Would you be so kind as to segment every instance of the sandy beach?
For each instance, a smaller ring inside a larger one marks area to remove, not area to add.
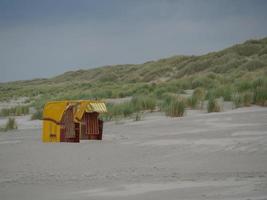
[[[182,118],[168,118],[160,113],[151,113],[141,121],[123,121],[119,123],[107,122],[104,126],[103,141],[83,141],[77,144],[69,143],[63,143],[45,144],[41,142],[41,133],[40,124],[31,124],[17,130],[0,134],[0,200],[7,200],[19,199],[23,200],[36,199],[40,200],[49,199],[53,200],[74,199],[128,199],[159,199],[184,199],[188,200],[211,199],[227,199],[262,200],[267,198],[267,108],[254,106],[210,114],[204,113],[189,114]]]

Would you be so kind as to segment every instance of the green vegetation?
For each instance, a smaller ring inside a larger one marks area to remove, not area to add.
[[[199,99],[194,95],[193,95],[187,98],[187,106],[193,109],[196,108],[199,102]]]
[[[107,120],[115,119],[113,117],[129,117],[143,110],[152,111],[158,108],[164,112],[174,97],[189,89],[194,89],[193,96],[182,102],[192,108],[203,107],[204,100],[223,97],[224,101],[234,101],[236,106],[247,106],[251,104],[256,104],[262,106],[267,106],[267,37],[260,40],[250,40],[242,44],[235,45],[222,51],[209,53],[201,56],[175,56],[167,58],[136,65],[121,65],[107,66],[86,70],[71,71],[50,79],[38,79],[26,81],[20,81],[4,83],[0,83],[0,101],[5,101],[21,97],[28,97],[28,101],[39,113],[43,108],[45,102],[52,100],[75,99],[99,99],[112,98],[133,97],[132,101],[116,105],[109,105],[108,109],[111,113],[101,116]],[[8,111],[0,112],[2,116],[27,114],[27,111],[16,111]]]
[[[137,114],[136,112],[133,118],[134,121],[141,121],[143,117],[141,112],[137,112]]]
[[[8,120],[4,127],[0,127],[0,131],[7,131],[15,129],[17,129],[17,125],[15,119],[16,118],[8,118]]]
[[[137,96],[135,97],[134,97],[128,102],[121,103],[117,104],[109,104],[108,103],[107,108],[109,112],[106,114],[102,114],[101,117],[103,120],[108,121],[119,118],[123,118],[133,116],[131,115],[135,114],[137,121],[136,119],[137,122],[140,117],[140,119],[142,118],[137,115],[140,115],[141,117],[140,111],[151,111],[155,110],[156,105],[156,101],[153,97]]]
[[[249,106],[252,104],[254,104],[262,106],[267,106],[267,79],[257,78],[259,79],[255,79],[253,82],[247,81],[240,82],[237,87],[237,90],[240,92],[236,92],[236,93],[232,95],[232,99],[234,103],[236,108],[244,106]]]
[[[185,102],[181,99],[172,98],[167,106],[165,106],[165,112],[166,116],[175,117],[180,117],[184,116],[185,112],[185,108],[186,106]]]
[[[193,98],[194,96],[197,100],[198,104],[200,104],[200,108],[202,109],[203,107],[206,94],[206,92],[204,88],[196,88],[193,93]]]
[[[134,110],[140,111],[141,110],[147,110],[151,111],[155,110],[156,106],[156,102],[155,98],[146,96],[136,96],[138,97],[133,97],[131,101],[132,104],[134,108]]]
[[[258,105],[265,106],[267,106],[267,88],[266,86],[264,87],[257,87],[254,92],[254,103]]]
[[[221,109],[218,102],[214,97],[210,97],[208,100],[207,110],[209,113],[212,112],[220,112],[221,110]]]
[[[248,91],[246,92],[239,94],[241,93],[235,93],[232,97],[233,102],[236,108],[239,108],[245,106],[250,106],[253,102],[253,93]]]
[[[253,102],[253,93],[251,92],[245,92],[243,95],[243,105],[246,106],[250,106]]]
[[[189,96],[187,99],[187,106],[193,109],[198,108],[203,108],[203,104],[205,99],[206,93],[205,89],[200,87],[199,87],[195,89],[194,90],[192,96]]]
[[[233,93],[232,100],[235,106],[235,108],[238,108],[242,106],[243,104],[243,96],[238,93],[235,93],[234,95]]]
[[[15,106],[17,107],[7,108],[3,108],[0,112],[0,116],[19,116],[29,114],[29,106]]]
[[[134,113],[135,112],[134,105],[130,102],[125,102],[125,103],[110,105],[109,108],[109,115],[111,115],[111,119],[115,116],[128,117]]]
[[[199,101],[204,101],[206,93],[205,89],[201,88],[196,88],[193,93],[193,97],[194,95],[198,100]]]

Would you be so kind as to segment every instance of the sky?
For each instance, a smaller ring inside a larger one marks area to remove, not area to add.
[[[217,51],[237,43],[243,42],[249,39],[257,39],[267,36],[267,1],[261,0],[128,0],[0,0],[0,82],[38,78],[49,78],[71,70],[86,69],[107,65],[133,63],[141,63],[175,55],[200,55],[213,51]]]

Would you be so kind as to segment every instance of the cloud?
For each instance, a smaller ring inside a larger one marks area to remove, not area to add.
[[[177,54],[202,54],[227,47],[232,44],[252,38],[263,37],[267,35],[267,29],[265,25],[267,18],[265,1],[170,1],[81,1],[66,1],[61,6],[60,1],[42,1],[41,5],[28,1],[24,4],[20,4],[6,6],[0,5],[1,9],[6,8],[4,13],[0,14],[0,71],[0,81],[16,80],[43,77],[50,77],[71,70],[94,67],[111,64],[136,63],[141,63],[152,59],[156,59]]]

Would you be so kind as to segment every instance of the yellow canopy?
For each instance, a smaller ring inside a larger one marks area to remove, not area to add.
[[[84,113],[85,112],[94,112],[103,113],[107,112],[107,109],[105,103],[100,101],[92,101],[86,100],[84,101],[80,101],[80,103],[77,108],[77,110],[75,114],[75,119],[81,120]]]
[[[95,112],[102,113],[107,112],[106,105],[102,102],[92,102],[88,104],[86,108],[86,112]]]
[[[107,109],[105,103],[101,101],[83,100],[79,100],[81,101],[57,101],[49,102],[45,105],[43,113],[43,119],[46,120],[52,120],[56,122],[56,123],[60,123],[60,122],[65,111],[68,107],[73,105],[74,107],[74,119],[77,120],[81,120],[83,116],[84,112],[94,112],[103,113],[107,112]]]
[[[55,121],[57,123],[59,123],[60,122],[65,110],[66,110],[68,103],[68,101],[60,101],[56,102],[49,102],[45,105],[43,113],[43,119],[49,119]]]

